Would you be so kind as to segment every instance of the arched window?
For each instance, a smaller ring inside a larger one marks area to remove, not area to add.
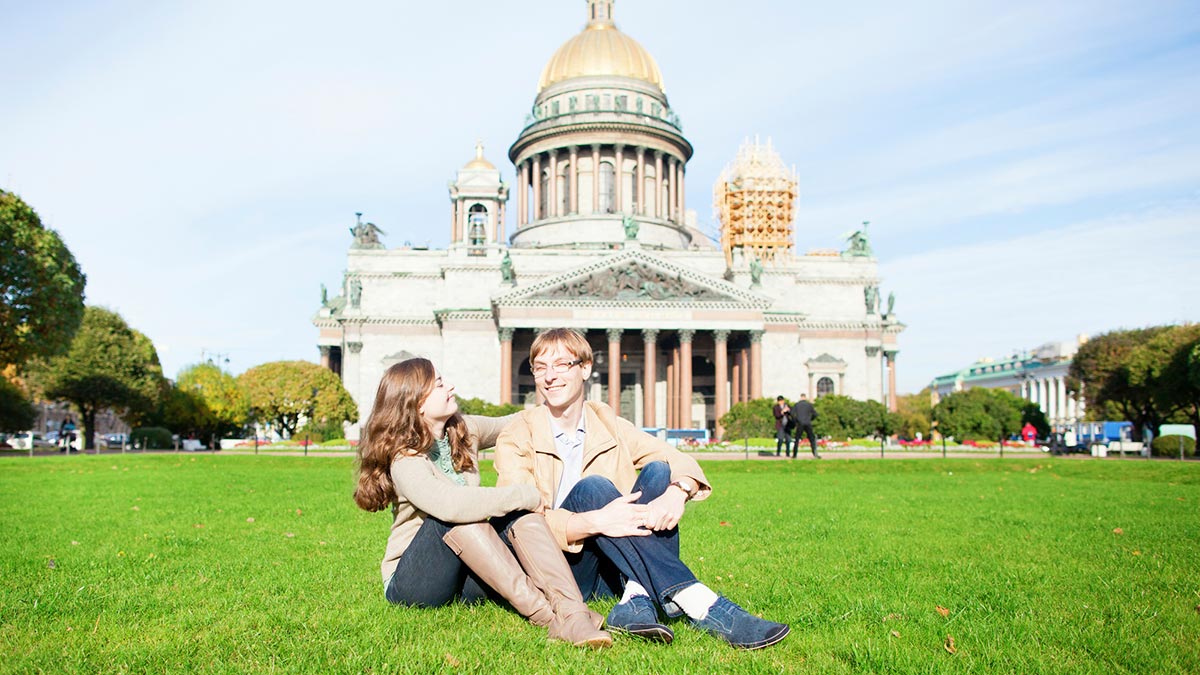
[[[468,241],[471,246],[481,246],[485,245],[487,237],[487,229],[488,215],[486,207],[480,204],[475,204],[469,209],[468,216]]]
[[[602,162],[600,169],[599,191],[600,213],[615,213],[615,170],[612,162]]]
[[[817,383],[817,397],[821,397],[827,395],[835,393],[834,384],[833,380],[828,377],[821,377]]]

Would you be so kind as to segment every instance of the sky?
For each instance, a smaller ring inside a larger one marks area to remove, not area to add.
[[[688,166],[688,199],[702,229],[716,236],[711,186],[746,138],[767,139],[798,175],[797,251],[843,247],[845,235],[867,220],[885,295],[895,293],[897,317],[906,324],[896,368],[901,392],[911,392],[977,359],[1118,329],[1200,319],[1200,3],[1145,0],[825,2],[617,0],[616,24],[653,54],[695,154]],[[585,25],[586,0],[460,0],[455,2],[216,0],[194,3],[0,0],[0,188],[20,194],[65,241],[87,275],[86,302],[111,308],[154,341],[168,377],[202,358],[215,358],[235,374],[269,360],[318,358],[313,319],[322,286],[340,288],[355,211],[385,230],[384,244],[447,244],[450,203],[446,187],[480,140],[508,183],[516,183],[507,152],[534,101],[539,73],[556,49]]]

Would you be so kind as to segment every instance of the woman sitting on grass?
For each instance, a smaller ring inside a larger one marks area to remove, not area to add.
[[[391,506],[394,518],[382,565],[385,598],[392,603],[413,606],[442,606],[457,600],[469,602],[485,599],[491,590],[536,625],[548,627],[550,637],[593,648],[611,645],[611,636],[598,628],[604,619],[585,605],[570,568],[541,514],[527,512],[541,509],[540,496],[535,486],[481,487],[476,456],[480,447],[491,447],[507,420],[459,414],[453,386],[445,382],[429,360],[416,357],[391,366],[382,377],[357,455],[358,477],[354,498],[359,508],[374,512]]]

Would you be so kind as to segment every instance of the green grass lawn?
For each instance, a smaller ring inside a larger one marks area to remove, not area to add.
[[[588,652],[545,640],[545,631],[494,605],[418,610],[393,607],[384,602],[378,568],[390,516],[357,511],[350,498],[354,471],[349,458],[157,455],[0,458],[0,672],[454,673],[876,673],[1121,673],[1200,672],[1200,463],[1018,459],[704,463],[717,492],[706,502],[691,504],[683,522],[684,557],[703,581],[756,613],[791,624],[794,632],[780,645],[757,652],[736,651],[677,622],[675,644],[666,647],[619,638],[611,650]]]

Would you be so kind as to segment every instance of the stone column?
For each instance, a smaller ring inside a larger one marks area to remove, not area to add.
[[[658,150],[654,150],[655,164],[655,179],[653,204],[654,210],[652,215],[656,218],[662,218],[661,191],[663,179],[663,172],[662,151]]]
[[[887,409],[891,412],[897,412],[896,387],[896,357],[898,354],[898,350],[885,350],[884,353],[886,359],[888,374],[888,396]]]
[[[623,330],[619,328],[612,328],[607,330],[608,346],[608,405],[620,416],[620,363],[621,341]]]
[[[670,221],[674,221],[674,208],[677,191],[677,187],[675,179],[675,169],[676,161],[673,156],[668,155],[666,171],[668,175],[668,179],[667,202],[664,215],[664,219]]]
[[[452,201],[450,244],[456,243],[460,241],[458,220],[459,206],[459,200],[455,197]]]
[[[658,329],[642,329],[644,348],[643,399],[643,427],[656,427],[656,394],[657,374],[656,370],[657,342]]]
[[[547,200],[549,208],[546,217],[553,218],[559,216],[559,204],[557,183],[558,169],[558,149],[549,150],[549,170],[548,193]]]
[[[750,356],[750,400],[757,399],[762,397],[762,356],[761,343],[763,335],[763,331],[750,331],[750,338],[751,343]]]
[[[623,145],[618,142],[615,146],[615,204],[614,213],[624,213],[623,198]]]
[[[682,161],[678,164],[679,184],[679,222],[681,225],[686,224],[686,203],[685,199],[686,195],[686,164]]]
[[[741,395],[740,402],[744,402],[750,400],[750,367],[749,350],[744,347],[739,350],[738,354],[740,370],[740,391]]]
[[[541,211],[541,159],[540,154],[533,156],[532,175],[533,222],[536,222],[545,216]]]
[[[639,215],[645,215],[647,201],[645,193],[645,147],[636,147],[636,186],[634,193],[637,197],[637,203],[634,212]]]
[[[320,361],[320,365],[324,368],[332,370],[330,361],[331,347],[324,345],[319,345]]]
[[[502,198],[499,203],[497,219],[495,225],[496,243],[503,244],[505,239],[506,204],[506,202]]]
[[[1061,376],[1055,378],[1057,391],[1056,392],[1057,403],[1056,408],[1060,421],[1066,423],[1068,415],[1067,396],[1066,391],[1065,378]]]
[[[678,406],[677,401],[678,357],[678,347],[674,346],[670,348],[670,360],[667,366],[667,378],[666,427],[673,428],[677,427],[676,419]]]
[[[578,214],[578,195],[579,191],[577,166],[578,162],[578,147],[573,145],[569,149],[569,210],[570,214]]]
[[[690,429],[693,423],[692,408],[692,396],[693,392],[692,377],[692,346],[695,330],[685,329],[679,331],[680,345],[680,386],[681,408],[683,426]]]
[[[716,434],[718,439],[724,435],[724,429],[720,422],[721,417],[729,410],[728,387],[728,373],[727,342],[730,332],[729,330],[720,329],[713,332],[715,347],[715,402],[714,406],[716,421]]]
[[[730,385],[731,391],[731,405],[741,402],[742,398],[742,388],[741,384],[742,380],[742,371],[740,358],[741,350],[734,350],[731,367],[731,381]]]
[[[518,230],[528,222],[528,201],[529,179],[529,166],[528,162],[522,162],[518,169],[518,220],[517,224]]]
[[[682,200],[682,160],[677,160],[674,164],[674,169],[672,177],[674,188],[674,197],[672,207],[675,215],[674,220],[677,224],[682,224],[683,220],[682,212],[680,207]]]
[[[512,338],[515,330],[510,327],[500,327],[498,333],[500,344],[500,397],[499,401],[501,405],[512,403]]]
[[[593,192],[592,203],[593,213],[600,213],[599,192],[599,182],[600,144],[592,144],[592,184],[592,194]]]

